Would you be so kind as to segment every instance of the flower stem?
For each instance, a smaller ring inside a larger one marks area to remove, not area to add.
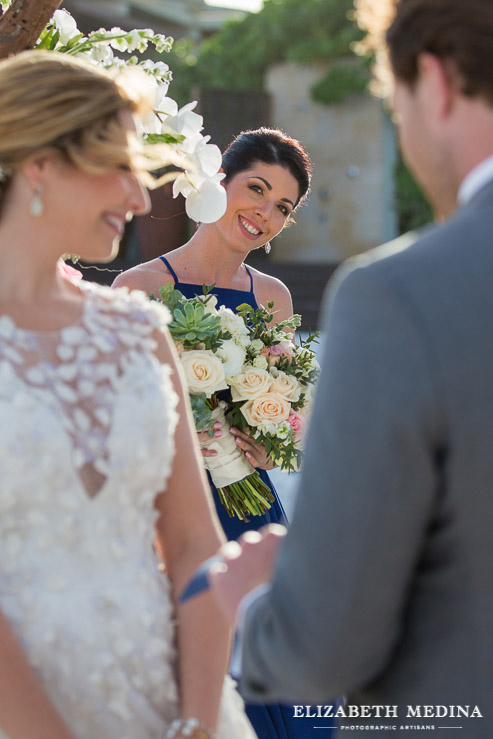
[[[247,523],[249,522],[248,516],[261,516],[271,507],[271,503],[275,500],[271,490],[263,481],[257,471],[242,480],[218,489],[219,499],[226,509],[229,517],[236,517]]]

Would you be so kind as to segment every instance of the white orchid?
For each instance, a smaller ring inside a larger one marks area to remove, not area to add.
[[[173,190],[174,197],[181,193],[186,199],[185,203],[187,215],[193,220],[199,223],[212,223],[216,221],[224,214],[226,207],[226,192],[224,188],[220,183],[225,176],[224,174],[218,174],[208,179],[203,179],[199,184],[193,184],[193,178],[188,175],[180,175],[174,183]]]
[[[113,66],[114,58],[114,54],[112,48],[108,45],[99,44],[92,47],[91,51],[84,53],[89,56],[91,61],[97,64],[101,64],[106,67]]]
[[[114,51],[132,54],[142,54],[151,43],[159,54],[170,51],[174,39],[160,34],[156,34],[150,29],[135,29],[128,31],[115,26],[109,30],[102,28],[85,36],[79,31],[75,20],[67,10],[57,9],[37,42],[37,47],[73,55],[99,66],[116,71],[137,68],[144,72],[152,85],[155,98],[155,110],[142,123],[141,132],[152,142],[160,143],[166,155],[163,166],[172,166],[183,172],[176,177],[173,191],[175,197],[180,193],[185,197],[187,214],[191,219],[204,223],[214,222],[224,214],[226,207],[226,194],[221,182],[225,175],[219,172],[221,165],[221,154],[219,148],[209,143],[210,137],[202,135],[203,117],[193,111],[198,103],[192,102],[179,109],[175,101],[167,95],[171,74],[168,65],[164,61],[143,60],[134,55],[125,58],[115,55]],[[7,10],[11,4],[11,0],[0,0],[1,10]]]
[[[81,34],[74,19],[70,13],[63,9],[59,9],[54,12],[53,19],[54,23],[59,34],[59,39],[58,43],[62,46],[64,46],[73,38]]]
[[[163,131],[185,136],[188,139],[193,139],[199,135],[203,128],[203,117],[193,112],[197,104],[196,100],[184,106],[175,114],[169,115],[167,119],[163,122]]]

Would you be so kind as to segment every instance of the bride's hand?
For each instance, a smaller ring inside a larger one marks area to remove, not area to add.
[[[199,443],[206,442],[211,440],[211,438],[219,438],[222,434],[222,425],[219,421],[213,424],[214,432],[214,437],[209,436],[208,432],[197,432]],[[213,457],[217,456],[217,451],[205,449],[201,448],[201,452],[203,457]]]
[[[233,427],[228,430],[235,438],[237,444],[240,448],[249,462],[253,467],[265,470],[271,470],[277,466],[270,461],[265,450],[265,446],[261,443],[256,444],[248,432],[248,426],[246,432]]]

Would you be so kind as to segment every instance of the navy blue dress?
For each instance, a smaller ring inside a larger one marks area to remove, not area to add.
[[[313,718],[295,718],[293,706],[277,704],[246,704],[246,712],[259,739],[313,739],[315,722]],[[270,509],[260,516],[252,516],[248,523],[236,518],[230,518],[220,500],[209,473],[207,473],[218,516],[226,536],[228,540],[236,540],[247,530],[257,530],[269,523],[279,523],[287,525],[287,519],[279,497],[266,471],[258,470],[262,479],[270,488],[275,499]],[[218,298],[218,305],[222,305],[236,312],[236,307],[245,302],[256,309],[258,305],[253,290],[253,280],[250,270],[246,267],[250,280],[250,290],[246,291],[226,288],[214,288],[213,293]],[[160,256],[174,280],[175,286],[187,299],[203,294],[202,285],[185,283],[181,283],[165,257]],[[323,736],[329,739],[332,733],[327,729]]]

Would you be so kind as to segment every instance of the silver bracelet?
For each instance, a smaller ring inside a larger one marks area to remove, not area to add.
[[[165,739],[174,739],[180,733],[184,736],[196,737],[194,739],[216,739],[215,734],[207,727],[201,723],[194,716],[187,719],[177,719],[173,721],[166,735]]]

